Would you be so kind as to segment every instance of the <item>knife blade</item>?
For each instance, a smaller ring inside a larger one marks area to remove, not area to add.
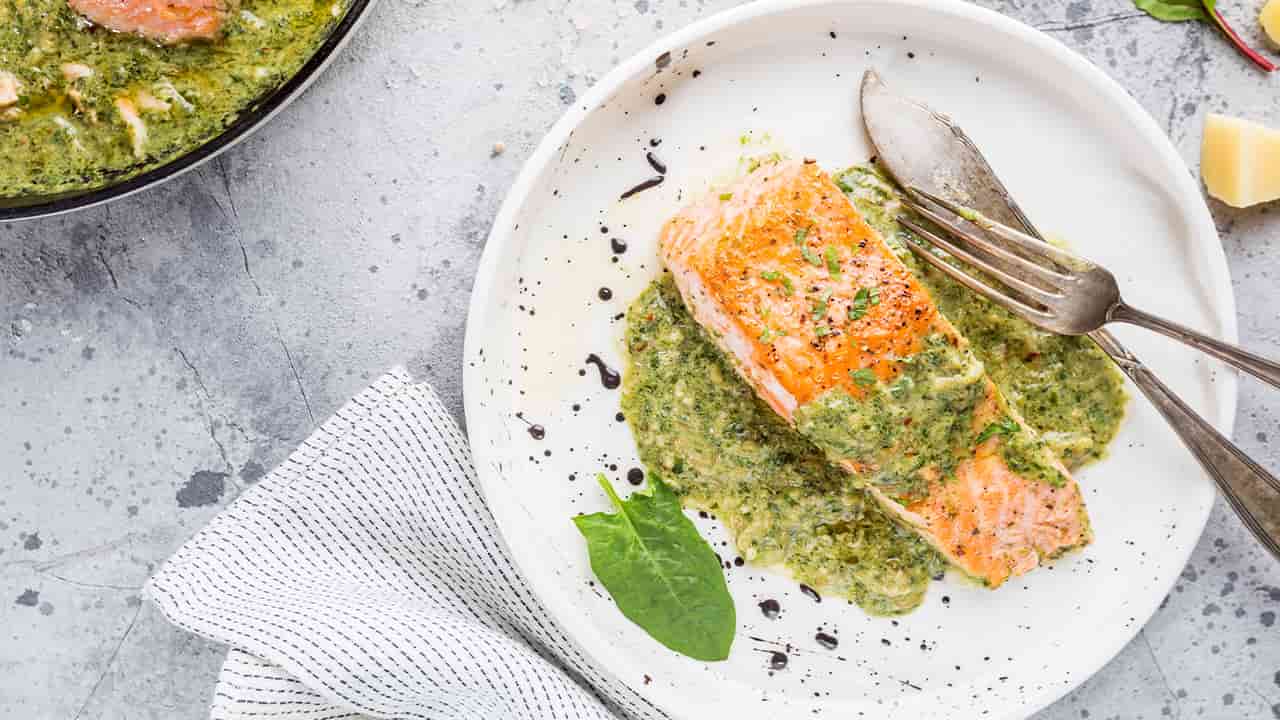
[[[879,158],[879,163],[901,187],[914,186],[971,208],[997,221],[1044,239],[1014,200],[986,160],[964,131],[947,117],[914,100],[892,92],[874,69],[868,69],[863,76],[860,92],[864,126]]]

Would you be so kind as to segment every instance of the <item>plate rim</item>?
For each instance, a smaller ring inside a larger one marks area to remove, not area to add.
[[[958,16],[1015,36],[1065,65],[1123,114],[1125,122],[1137,132],[1154,140],[1163,165],[1177,170],[1171,181],[1184,220],[1189,220],[1196,238],[1220,237],[1196,179],[1162,127],[1118,82],[1084,56],[1041,30],[991,9],[955,0],[756,0],[697,20],[648,44],[609,71],[555,122],[523,165],[494,219],[476,273],[466,321],[463,364],[463,398],[465,419],[479,485],[493,514],[500,541],[510,554],[519,572],[571,641],[605,673],[663,711],[684,718],[689,708],[678,695],[656,686],[641,687],[619,675],[603,640],[575,630],[573,609],[561,604],[559,575],[530,573],[523,570],[535,552],[507,535],[515,529],[503,521],[521,513],[514,502],[496,490],[492,459],[484,448],[492,430],[481,421],[480,390],[482,367],[467,360],[477,357],[488,322],[498,264],[510,245],[514,221],[534,190],[536,179],[544,172],[576,128],[629,81],[652,68],[654,58],[716,32],[762,16],[810,7],[863,4],[912,7]],[[1159,593],[1153,593],[1141,610],[1143,622],[1096,644],[1077,664],[1080,669],[1066,684],[1049,684],[1018,703],[998,710],[997,718],[1023,718],[1037,712],[1080,686],[1114,658],[1148,623],[1177,578],[1175,571]],[[1209,309],[1223,339],[1238,344],[1238,326],[1235,298],[1226,257],[1220,243],[1201,242],[1201,260],[1209,261],[1201,277],[1211,282],[1204,290],[1215,305]],[[1238,400],[1238,378],[1235,372],[1225,368],[1216,378],[1220,391],[1212,398],[1217,421],[1213,425],[1229,438],[1233,433]],[[1200,514],[1193,540],[1177,553],[1178,569],[1184,568],[1202,537],[1218,494],[1215,487]]]

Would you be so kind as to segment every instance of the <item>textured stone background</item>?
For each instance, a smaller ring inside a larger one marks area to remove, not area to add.
[[[0,718],[204,718],[223,650],[171,628],[138,597],[141,583],[180,543],[290,451],[322,419],[384,369],[401,362],[432,382],[460,418],[463,322],[474,271],[492,216],[521,163],[562,110],[614,64],[666,32],[734,3],[730,0],[467,0],[383,0],[349,48],[312,90],[255,137],[203,169],[141,196],[60,219],[0,226]],[[1219,506],[1183,578],[1145,630],[1095,678],[1037,718],[1280,718],[1280,567],[1254,545],[1236,519]],[[1164,126],[1192,168],[1197,165],[1200,122],[1207,111],[1229,111],[1280,125],[1276,81],[1246,66],[1208,27],[1157,23],[1135,12],[1127,0],[985,3],[1052,33],[1110,72]],[[1280,356],[1275,274],[1280,270],[1280,224],[1265,208],[1235,213],[1215,203],[1213,209],[1230,262],[1246,346]],[[1244,381],[1236,437],[1248,452],[1276,469],[1277,396]],[[1235,0],[1224,8],[1253,41],[1259,0]],[[508,151],[489,156],[498,140]]]

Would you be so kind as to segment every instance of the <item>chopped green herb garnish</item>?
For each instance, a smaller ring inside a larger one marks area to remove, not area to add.
[[[835,247],[829,245],[825,247],[824,255],[828,271],[834,276],[838,276],[842,273],[839,262],[838,253]]]
[[[794,241],[797,245],[801,245],[804,243],[810,229],[806,228],[801,228],[797,230],[794,237]]]
[[[837,178],[835,181],[838,187],[842,192],[847,193],[852,193],[855,189],[841,178]]]
[[[771,282],[778,282],[782,285],[785,295],[791,296],[794,292],[794,287],[790,279],[785,275],[777,271],[763,271],[760,275],[762,279]]]
[[[855,294],[854,298],[849,308],[848,315],[850,321],[856,321],[862,318],[867,312],[869,301],[869,291],[865,288],[860,288]]]
[[[816,253],[806,246],[802,246],[800,249],[801,254],[804,259],[812,265],[817,267],[821,267],[823,263]]]
[[[854,383],[864,387],[874,385],[876,381],[876,377],[873,371],[869,368],[862,368],[848,372]]]
[[[880,304],[880,287],[871,287],[868,292],[869,304],[873,306]]]
[[[820,338],[828,335],[832,332],[830,328],[824,325],[820,325],[815,327],[815,335]]]
[[[890,392],[894,398],[901,399],[907,396],[914,389],[914,382],[909,376],[903,376],[890,386]]]
[[[788,334],[784,331],[775,330],[766,326],[765,328],[759,337],[759,341],[763,343],[770,343],[778,337],[782,337]]]
[[[812,307],[813,318],[815,321],[823,319],[826,315],[832,291],[829,289],[821,293]]]
[[[975,444],[980,444],[992,437],[996,435],[1011,435],[1017,432],[1020,428],[1019,424],[1011,418],[1006,416],[998,420],[987,425],[979,434],[975,439]]]
[[[727,201],[733,197],[733,193],[723,193],[718,196],[721,201]]]

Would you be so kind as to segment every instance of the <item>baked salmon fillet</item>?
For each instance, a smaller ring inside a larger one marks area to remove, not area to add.
[[[762,166],[732,186],[692,204],[663,225],[659,251],[693,316],[710,334],[759,396],[904,523],[916,530],[957,568],[993,588],[1049,559],[1090,542],[1091,533],[1080,490],[1068,472],[1004,398],[954,327],[941,315],[929,295],[875,231],[867,225],[833,180],[812,161],[786,161]]]

